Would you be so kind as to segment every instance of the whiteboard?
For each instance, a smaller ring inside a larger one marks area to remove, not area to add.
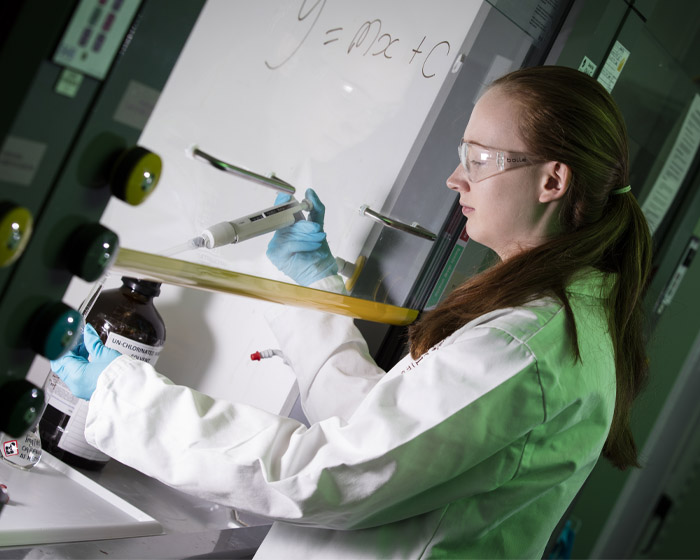
[[[212,224],[250,214],[273,204],[276,191],[227,174],[186,155],[192,144],[222,160],[264,175],[274,174],[296,187],[299,200],[308,186],[314,188],[326,206],[326,229],[333,254],[353,262],[361,252],[373,223],[358,212],[361,205],[381,209],[440,94],[461,55],[461,47],[483,4],[482,0],[445,0],[430,3],[416,0],[247,0],[208,0],[138,142],[161,156],[164,166],[160,184],[151,197],[137,208],[115,199],[109,203],[101,221],[118,233],[123,247],[157,253],[190,239]],[[158,369],[175,380],[220,397],[247,402],[278,412],[286,405],[293,379],[280,362],[250,364],[249,353],[276,344],[262,318],[267,304],[243,298],[165,286],[157,303],[169,331]],[[177,258],[287,281],[264,257],[270,235],[217,249],[189,252]]]

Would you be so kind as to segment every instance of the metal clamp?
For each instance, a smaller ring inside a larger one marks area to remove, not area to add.
[[[385,226],[417,236],[434,242],[437,238],[437,235],[424,228],[415,222],[413,224],[409,225],[371,210],[367,204],[360,207],[360,214],[361,214],[370,218]]]
[[[273,175],[268,177],[234,165],[223,161],[215,157],[200,150],[196,145],[189,149],[192,157],[205,161],[217,169],[236,175],[264,186],[271,187],[279,191],[294,195],[296,191],[295,187]]]

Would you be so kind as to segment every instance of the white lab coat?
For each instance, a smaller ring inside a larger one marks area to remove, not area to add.
[[[90,403],[86,431],[88,441],[116,459],[185,492],[276,520],[255,558],[287,559],[477,557],[540,558],[552,530],[596,463],[608,432],[616,397],[613,353],[600,294],[606,289],[604,276],[594,272],[570,286],[571,301],[578,327],[581,362],[574,362],[566,334],[562,305],[548,298],[520,308],[496,310],[464,326],[416,360],[407,356],[386,374],[373,363],[364,341],[350,319],[314,311],[282,308],[270,324],[298,379],[303,406],[311,426],[248,406],[217,400],[172,383],[147,364],[122,356],[104,370]]]

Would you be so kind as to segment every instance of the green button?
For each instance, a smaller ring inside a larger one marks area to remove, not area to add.
[[[44,392],[25,379],[12,379],[0,385],[0,430],[13,437],[19,438],[33,428],[39,418],[39,411],[43,409],[44,403]]]
[[[83,324],[82,315],[76,310],[60,301],[43,306],[34,317],[31,332],[31,345],[36,352],[51,360],[57,359],[70,349],[75,346],[80,337]]]
[[[93,282],[99,279],[116,258],[119,247],[119,239],[116,233],[98,223],[92,223],[81,226],[74,232],[69,241],[69,245],[66,249],[68,268],[73,274],[89,282]]]

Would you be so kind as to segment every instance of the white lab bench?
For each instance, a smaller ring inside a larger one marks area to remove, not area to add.
[[[74,469],[44,452],[41,462],[30,471],[22,471],[0,463],[0,474],[8,488],[10,502],[0,513],[0,559],[37,559],[116,558],[123,559],[204,557],[209,558],[251,558],[269,529],[270,521],[247,518],[242,522],[233,509],[183,494],[112,459],[100,473]]]

